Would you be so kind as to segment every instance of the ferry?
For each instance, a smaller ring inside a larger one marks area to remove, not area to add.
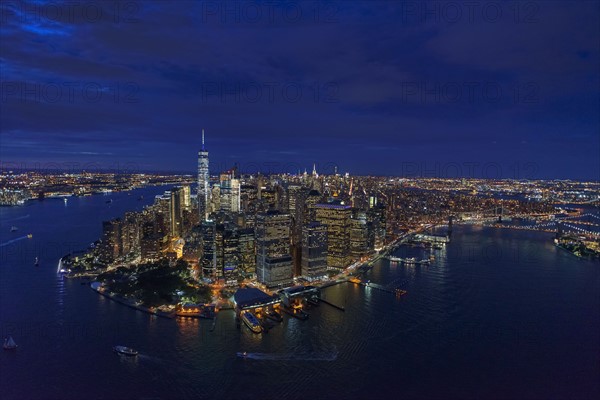
[[[410,257],[412,258],[408,258],[404,259],[404,263],[409,264],[414,264],[416,261],[415,257]]]
[[[138,351],[128,347],[124,346],[114,346],[113,349],[116,353],[128,356],[136,356],[138,355]]]
[[[249,329],[253,332],[256,333],[261,333],[262,329],[262,328],[260,324],[256,317],[250,312],[244,312],[241,314],[241,318]]]
[[[237,357],[242,358],[247,358],[248,354],[247,352],[237,352]]]

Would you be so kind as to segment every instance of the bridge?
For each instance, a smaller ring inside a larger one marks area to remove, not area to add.
[[[468,217],[457,221],[457,223],[466,224],[479,224],[499,228],[525,230],[530,230],[561,234],[566,232],[582,235],[590,236],[596,238],[600,237],[600,215],[595,213],[578,213],[573,215],[567,214],[562,215],[554,213],[546,214],[529,214],[505,213],[501,210],[493,215],[486,214],[486,211],[467,213]],[[511,222],[515,220],[519,220],[530,223],[511,224],[506,222]],[[503,218],[506,214],[510,218]]]

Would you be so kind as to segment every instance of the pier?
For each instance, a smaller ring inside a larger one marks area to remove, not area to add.
[[[341,311],[345,311],[345,308],[343,307],[330,302],[322,298],[321,297],[320,301],[333,307]]]
[[[373,288],[384,292],[394,294],[398,296],[406,295],[406,291],[399,288],[397,288],[391,289],[385,286],[379,284],[368,282],[364,282],[356,278],[354,278],[349,280],[349,282],[366,287],[371,288]]]
[[[411,264],[426,265],[430,264],[430,260],[428,259],[417,260],[408,258],[402,258],[393,256],[389,256],[386,258],[390,261],[395,262],[400,262],[406,264]]]

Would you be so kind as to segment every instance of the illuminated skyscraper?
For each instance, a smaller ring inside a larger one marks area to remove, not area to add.
[[[313,278],[322,276],[326,274],[327,264],[327,226],[315,221],[303,226],[302,233],[302,246],[301,273],[303,276]]]
[[[270,287],[281,286],[285,286],[291,284],[293,271],[292,258],[290,254],[290,218],[289,214],[284,214],[277,211],[271,211],[257,216],[256,225],[256,272],[258,281]]]
[[[201,222],[201,233],[202,255],[200,262],[203,277],[211,279],[216,279],[217,275],[217,271],[216,264],[217,266],[216,241],[216,224],[212,221],[205,220]]]
[[[183,189],[180,187],[174,187],[170,192],[169,210],[170,232],[171,237],[177,237],[181,235],[182,217],[182,206],[181,208]]]
[[[204,130],[202,130],[202,147],[198,154],[198,197],[197,195],[200,221],[205,221],[208,217],[209,191],[209,153],[205,150],[204,137]]]
[[[327,256],[327,261],[328,267],[337,268],[345,268],[351,263],[350,246],[350,227],[351,207],[338,203],[317,204],[315,208],[316,214],[316,220],[327,226],[328,239]]]

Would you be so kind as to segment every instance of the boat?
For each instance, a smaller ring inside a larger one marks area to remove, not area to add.
[[[35,266],[39,266],[39,261],[38,257],[36,257],[34,263]]]
[[[397,296],[399,296],[399,297],[404,295],[407,294],[407,291],[399,288],[398,287],[395,291]]]
[[[11,226],[10,231],[10,232],[14,232],[18,231],[18,228],[16,226]]]
[[[28,234],[27,237],[29,239],[31,239],[33,237],[32,234]]]
[[[138,355],[138,351],[128,347],[124,346],[114,346],[113,349],[116,353],[128,356],[136,356]]]
[[[66,197],[63,199],[65,204],[69,203],[68,202],[68,200]]]
[[[108,204],[112,203],[112,201],[114,200],[110,199],[105,202]]]
[[[4,340],[3,348],[6,350],[13,350],[17,348],[18,346],[10,335]]]
[[[242,358],[247,358],[248,354],[247,352],[237,352],[237,357]]]
[[[241,318],[246,325],[252,332],[257,333],[261,333],[262,329],[262,328],[260,324],[256,317],[250,312],[245,312],[241,314]]]
[[[416,261],[415,257],[410,257],[412,258],[406,258],[404,259],[404,263],[409,264],[414,264]]]

